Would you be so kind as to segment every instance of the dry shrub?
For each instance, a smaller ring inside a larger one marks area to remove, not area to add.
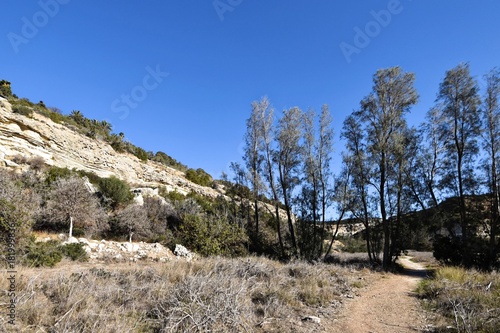
[[[350,291],[348,274],[353,275],[348,268],[322,264],[313,265],[303,262],[296,262],[285,264],[262,258],[226,259],[222,258],[209,258],[188,263],[181,261],[149,265],[145,263],[105,265],[91,264],[72,264],[68,262],[53,269],[41,268],[25,268],[18,271],[17,282],[19,301],[17,305],[17,324],[13,331],[42,332],[236,332],[291,331],[303,315],[331,316],[336,313],[339,299]],[[7,290],[7,279],[0,279],[0,290]],[[8,329],[7,323],[0,321],[0,331]]]
[[[435,275],[431,280],[424,280],[419,287],[418,291],[420,296],[428,301],[433,309],[448,319],[458,332],[500,332],[500,274],[496,273],[481,273],[474,270],[466,270],[462,268],[454,267],[444,267],[436,270]]]

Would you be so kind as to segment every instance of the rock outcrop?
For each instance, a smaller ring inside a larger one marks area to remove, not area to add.
[[[32,118],[13,113],[10,103],[0,96],[0,165],[11,168],[22,170],[23,166],[14,162],[15,156],[27,158],[41,157],[47,165],[87,171],[92,172],[101,177],[115,176],[126,181],[134,187],[156,189],[160,186],[164,186],[167,191],[177,191],[183,194],[194,192],[207,196],[214,197],[220,195],[218,191],[192,183],[185,178],[183,172],[174,169],[152,161],[143,162],[133,155],[126,153],[117,153],[107,142],[90,138],[83,135],[63,124],[58,124],[40,114],[34,113]]]
[[[107,261],[109,260],[121,262],[134,262],[140,260],[146,261],[165,262],[173,260],[181,260],[190,261],[194,259],[194,254],[181,245],[176,245],[176,249],[181,248],[183,249],[182,253],[173,252],[159,243],[131,242],[122,242],[102,240],[92,240],[85,238],[76,238],[72,237],[61,244],[81,243],[88,255],[90,261]],[[44,241],[50,240],[50,238],[39,240]],[[60,238],[66,238],[61,233]]]

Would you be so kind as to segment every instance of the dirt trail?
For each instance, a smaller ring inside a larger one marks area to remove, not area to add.
[[[378,280],[362,291],[360,296],[347,303],[345,308],[335,327],[334,332],[351,333],[392,333],[423,332],[426,324],[425,319],[425,315],[420,306],[419,301],[415,298],[413,293],[419,281],[426,276],[427,272],[421,264],[411,262],[408,257],[399,258],[399,261],[406,269],[404,273],[400,274],[385,274]]]

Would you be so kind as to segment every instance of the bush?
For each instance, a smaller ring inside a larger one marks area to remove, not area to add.
[[[458,237],[451,237],[437,236],[434,241],[434,249],[433,253],[435,258],[441,262],[448,265],[463,265],[469,268],[474,267],[481,269],[489,269],[489,249],[487,240],[474,236],[469,237],[467,244],[464,246],[460,238]]]
[[[352,253],[367,252],[366,245],[366,241],[362,239],[354,237],[339,237],[337,238],[343,245],[343,246],[342,250],[345,252]]]
[[[180,227],[180,232],[178,236],[181,242],[194,251],[203,256],[212,256],[216,255],[233,256],[247,255],[246,245],[249,240],[244,230],[237,225],[231,223],[222,217],[197,215],[186,215]]]
[[[31,169],[37,171],[41,171],[45,164],[45,160],[41,157],[40,156],[36,156],[31,158],[27,161],[27,162]]]
[[[45,179],[46,183],[50,185],[51,184],[55,181],[60,178],[68,178],[72,176],[72,172],[70,169],[66,168],[62,168],[54,166],[52,166],[47,170]]]
[[[8,81],[4,80],[0,80],[0,95],[6,98],[10,97],[12,96],[11,83]]]
[[[141,161],[146,162],[148,160],[148,156],[147,152],[143,149],[139,147],[136,147],[134,153],[134,155],[140,159]]]
[[[181,171],[185,171],[188,169],[187,166],[179,162],[170,156],[165,153],[161,151],[158,151],[154,156],[150,158],[152,160],[163,164]]]
[[[206,186],[207,187],[212,185],[213,181],[212,177],[206,172],[203,169],[199,168],[195,170],[193,169],[188,169],[185,174],[186,179],[190,180],[192,182],[202,186]]]
[[[126,182],[119,179],[116,177],[112,176],[108,178],[101,178],[98,183],[101,192],[105,199],[111,207],[116,208],[120,204],[125,203],[133,199],[133,194],[131,193],[129,185]]]
[[[62,260],[63,255],[59,246],[59,242],[57,241],[51,240],[46,242],[31,243],[28,247],[26,253],[25,260],[25,264],[32,267],[52,267]]]
[[[102,178],[95,174],[95,173],[82,170],[78,170],[77,173],[80,177],[87,177],[87,178],[89,181],[91,183],[98,186],[100,181]]]
[[[176,190],[168,192],[166,191],[165,187],[160,187],[159,191],[159,195],[172,202],[174,202],[173,203],[182,201],[186,199],[186,196],[176,191]]]
[[[48,115],[51,120],[55,123],[60,123],[64,120],[64,116],[60,113],[52,111],[49,111]]]
[[[74,261],[86,261],[88,260],[88,256],[83,246],[85,244],[81,243],[71,243],[63,245],[60,248],[62,254],[67,257]]]
[[[29,117],[31,117],[33,113],[33,109],[30,107],[22,105],[13,105],[12,108],[12,110],[14,113]]]

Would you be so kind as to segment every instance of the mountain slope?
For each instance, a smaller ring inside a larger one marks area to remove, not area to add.
[[[152,161],[143,162],[133,155],[126,153],[117,153],[107,142],[90,138],[81,134],[62,124],[58,124],[40,114],[34,113],[31,118],[12,112],[12,105],[5,99],[0,96],[0,166],[21,170],[27,167],[14,163],[15,157],[22,156],[26,158],[41,157],[47,165],[87,171],[92,172],[101,177],[115,176],[126,181],[134,187],[157,188],[164,185],[167,191],[176,191],[183,194],[194,192],[207,196],[216,197],[222,193],[211,188],[198,185],[187,180],[182,172]]]

